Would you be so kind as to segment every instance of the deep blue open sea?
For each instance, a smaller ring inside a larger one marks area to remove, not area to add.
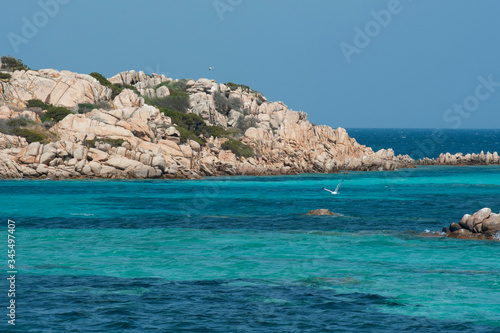
[[[490,151],[492,154],[495,150],[500,154],[500,129],[467,129],[461,130],[445,129],[348,129],[349,135],[355,138],[359,143],[373,148],[374,151],[390,148],[394,149],[395,154],[407,154],[416,160],[424,157],[435,158],[439,156],[439,154],[449,152],[453,154],[460,152],[465,153],[477,153]]]
[[[0,181],[0,249],[3,254],[0,290],[0,332],[399,332],[500,332],[500,242],[421,237],[422,233],[440,230],[465,214],[487,207],[500,212],[500,166],[470,167],[449,167],[435,166],[389,172],[351,172],[344,174],[309,174],[273,177],[221,177],[202,180],[72,181],[16,180]],[[7,239],[7,218],[16,221],[16,327],[8,326]],[[308,210],[327,208],[341,216],[306,216]],[[393,136],[388,146],[404,153],[412,150],[411,144],[399,145]],[[336,197],[320,188],[334,188],[341,179],[345,179]],[[383,144],[383,137],[364,132],[366,140]],[[467,150],[478,145],[465,135],[462,144]]]

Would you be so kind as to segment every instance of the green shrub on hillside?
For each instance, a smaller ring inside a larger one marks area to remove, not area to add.
[[[42,110],[46,110],[52,105],[43,102],[40,100],[32,99],[27,101],[27,108],[41,108]]]
[[[215,136],[213,137],[224,138],[229,136],[234,133],[227,130],[222,127],[218,126],[210,126],[206,125],[204,129],[203,133],[206,137]]]
[[[254,153],[251,147],[239,141],[235,140],[231,140],[224,142],[221,146],[221,148],[225,150],[229,150],[238,157],[246,157],[246,158],[254,156]]]
[[[11,135],[13,134],[12,129],[7,123],[7,121],[3,119],[0,119],[0,133],[7,134],[7,135]]]
[[[217,112],[226,116],[227,116],[230,110],[228,97],[226,99],[225,95],[218,91],[217,90],[214,94],[214,99],[216,110]]]
[[[8,119],[6,122],[7,125],[14,128],[15,127],[20,127],[36,124],[36,122],[26,118],[15,118],[11,119]]]
[[[243,134],[248,128],[253,127],[257,127],[257,120],[253,117],[246,117],[240,121],[237,126],[242,132]]]
[[[11,74],[7,73],[4,73],[0,72],[0,80],[10,80],[11,78]]]
[[[91,74],[90,72],[90,76],[94,77],[100,84],[111,89],[112,90],[112,94],[111,98],[115,98],[122,90],[121,88],[113,84],[106,78],[101,74],[96,72],[92,72]]]
[[[185,142],[189,139],[196,141],[201,144],[205,144],[206,140],[199,137],[201,135],[206,138],[212,136],[221,138],[230,136],[232,133],[219,126],[212,126],[206,125],[205,121],[199,116],[193,113],[188,113],[188,114],[172,110],[165,108],[160,109],[162,113],[171,118],[172,122],[177,125],[176,128],[181,135],[181,142]]]
[[[96,142],[102,143],[105,144],[109,144],[113,147],[121,147],[124,142],[129,142],[122,139],[102,138],[96,138],[92,140],[86,140],[82,143],[87,147],[91,148],[95,147]]]
[[[125,89],[129,89],[135,92],[137,94],[135,95],[141,96],[141,95],[136,87],[131,85],[125,84],[115,84],[116,87],[121,88],[120,92]]]
[[[19,128],[31,125],[36,125],[36,122],[33,121],[26,118],[15,118],[11,119],[6,119],[8,120],[2,119],[0,121],[0,132],[5,134],[12,135],[16,135],[16,132]]]
[[[214,100],[216,108],[216,111],[223,115],[228,116],[229,112],[233,109],[237,111],[241,111],[243,104],[241,99],[236,97],[228,97],[230,98],[225,97],[225,95],[218,91],[214,93]]]
[[[28,143],[36,142],[40,142],[43,143],[49,141],[46,139],[48,139],[47,135],[41,131],[32,129],[24,128],[16,128],[14,131],[14,135],[24,137]]]
[[[199,137],[206,125],[203,119],[195,114],[189,112],[189,114],[173,110],[166,108],[160,108],[161,112],[172,119],[172,123],[177,124],[176,128],[181,135],[181,142],[183,143],[190,139],[196,141],[201,144],[205,144],[205,140]]]
[[[95,109],[99,109],[101,107],[97,104],[85,103],[80,103],[82,104],[78,104],[78,113],[81,114],[87,113],[90,112]]]
[[[141,95],[140,94],[136,87],[129,85],[114,84],[112,83],[106,78],[101,74],[96,72],[91,72],[93,73],[88,74],[93,77],[102,85],[111,89],[112,90],[112,94],[111,98],[113,99],[122,92],[125,88],[133,90],[139,97]]]
[[[178,126],[176,126],[176,128],[180,134],[180,141],[181,143],[185,143],[188,141],[186,140],[191,140],[195,141],[201,145],[203,145],[206,143],[206,139],[198,137],[194,132],[182,127]]]
[[[101,74],[97,72],[93,72],[89,74],[89,75],[93,77],[102,85],[107,87],[111,87],[113,84],[105,77]]]
[[[2,58],[1,56],[2,69],[13,71],[18,70],[29,70],[29,69],[22,61],[22,60],[9,56],[3,56]]]
[[[241,99],[236,97],[229,97],[228,102],[230,110],[231,109],[233,109],[237,111],[241,111],[242,107],[243,107],[243,103]]]
[[[42,122],[53,121],[58,122],[65,118],[68,115],[72,113],[68,108],[62,107],[53,106],[45,113],[43,114],[41,118]]]
[[[70,110],[64,107],[54,106],[50,104],[37,100],[32,99],[27,102],[27,108],[40,108],[43,110],[48,110],[43,114],[41,114],[41,118],[42,122],[46,122],[51,121],[59,122],[68,115],[72,113]]]
[[[186,114],[189,107],[189,95],[181,90],[171,90],[170,95],[163,97],[145,97],[145,103],[151,105],[155,106],[159,108],[166,108],[172,110],[178,111]]]
[[[187,79],[181,79],[183,80],[175,81],[166,81],[159,84],[154,87],[156,91],[159,87],[166,86],[170,91],[174,90],[181,91],[185,92],[187,88]]]
[[[232,82],[229,82],[224,85],[228,86],[231,90],[237,90],[235,89],[240,88],[244,91],[248,91],[247,92],[253,91],[252,90],[249,86],[240,84],[236,84]]]

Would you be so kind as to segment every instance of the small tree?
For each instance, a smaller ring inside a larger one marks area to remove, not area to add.
[[[11,56],[4,56],[1,58],[2,68],[2,69],[9,70],[9,71],[22,70],[28,70],[29,68],[19,59],[17,59]]]

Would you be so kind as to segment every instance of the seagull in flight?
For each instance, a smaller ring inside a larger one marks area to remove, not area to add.
[[[344,180],[344,178],[337,186],[335,190],[335,191],[330,190],[325,188],[326,187],[322,187],[322,189],[329,192],[334,195],[336,195],[340,192],[338,191],[341,185]]]
[[[209,69],[209,71],[214,70],[214,66],[210,66]]]

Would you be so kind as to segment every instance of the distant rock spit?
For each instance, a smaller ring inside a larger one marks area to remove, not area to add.
[[[442,153],[437,159],[424,158],[417,161],[416,164],[421,165],[496,165],[500,164],[500,158],[497,152],[489,153],[491,152],[484,153],[482,150],[480,154],[472,153],[474,154],[466,153],[468,154],[460,153],[453,154],[447,153]]]

